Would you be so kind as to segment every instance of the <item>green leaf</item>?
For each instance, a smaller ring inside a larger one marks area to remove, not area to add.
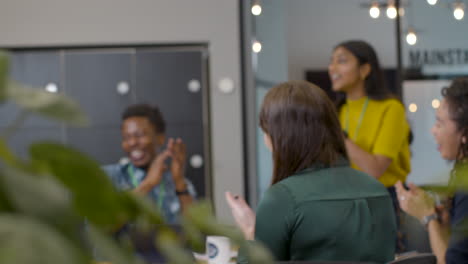
[[[31,264],[45,264],[58,263],[77,264],[90,263],[90,258],[77,248],[74,244],[52,228],[31,218],[12,214],[0,214],[0,263]]]
[[[50,142],[33,143],[30,147],[30,154],[33,161],[37,164],[41,164],[49,169],[52,175],[56,177],[70,190],[73,195],[73,202],[77,211],[91,222],[101,226],[114,226],[119,225],[128,220],[129,217],[127,207],[129,201],[124,199],[123,195],[115,189],[105,172],[101,170],[99,164],[84,154],[74,149],[61,144]]]
[[[275,262],[274,261],[268,249],[260,243],[253,241],[248,241],[244,246],[246,250],[248,261],[249,263],[262,264],[272,264]]]
[[[12,151],[9,148],[6,143],[6,141],[1,138],[0,139],[0,159],[1,159],[7,164],[13,167],[18,168],[25,168],[28,166],[27,165],[14,155]]]
[[[168,229],[160,229],[157,236],[156,243],[157,247],[160,251],[167,259],[169,263],[174,264],[191,264],[195,263],[194,258],[191,252],[181,246],[176,234],[172,231]]]
[[[210,203],[206,201],[192,204],[184,215],[184,219],[186,219],[192,223],[197,228],[203,233],[207,235],[215,235],[226,236],[238,243],[242,242],[244,239],[242,233],[235,227],[224,225],[218,222],[213,213]]]
[[[0,102],[2,102],[6,100],[7,96],[6,88],[7,84],[7,80],[9,75],[9,58],[7,53],[3,51],[0,51]]]
[[[187,241],[191,247],[193,251],[198,252],[204,252],[206,251],[205,246],[206,245],[205,241],[205,237],[201,231],[197,228],[195,224],[193,224],[190,220],[186,219],[182,219],[182,225],[184,232],[185,237]]]
[[[427,191],[432,192],[446,196],[453,196],[457,192],[468,192],[468,165],[465,161],[462,161],[455,163],[454,168],[451,172],[449,183],[444,185],[426,185],[420,186],[423,190]],[[447,178],[441,175],[440,178]]]
[[[133,252],[124,249],[118,245],[116,241],[111,239],[103,233],[97,228],[92,225],[89,225],[87,235],[92,246],[96,251],[98,261],[99,260],[109,261],[114,264],[143,264],[143,262],[135,257]]]
[[[73,213],[68,191],[53,178],[44,176],[32,175],[20,170],[5,165],[0,172],[0,180],[2,188],[2,193],[8,200],[11,207],[17,212],[49,223],[55,226],[67,236],[74,239],[78,236],[77,229],[82,223],[82,219]]]
[[[83,126],[88,124],[88,120],[74,101],[62,94],[48,92],[43,89],[37,89],[19,84],[12,81],[7,82],[7,96],[20,106],[25,109],[59,121],[74,125]]]
[[[133,220],[137,216],[143,219],[152,225],[164,225],[164,219],[161,213],[155,203],[151,200],[146,197],[141,196],[136,194],[132,192],[126,192],[122,194],[122,200],[126,207],[127,212],[131,215]]]

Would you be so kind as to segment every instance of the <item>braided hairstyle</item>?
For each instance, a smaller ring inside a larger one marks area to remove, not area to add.
[[[461,134],[463,138],[468,139],[468,77],[461,77],[454,80],[449,87],[446,87],[442,89],[441,93],[445,100],[447,101],[449,109],[449,114],[451,118],[456,124],[458,130]],[[463,160],[468,158],[468,143],[464,139],[460,144],[457,157],[457,161]]]

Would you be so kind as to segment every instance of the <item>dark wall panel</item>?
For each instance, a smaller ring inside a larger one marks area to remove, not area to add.
[[[120,125],[120,113],[132,102],[132,93],[134,88],[131,84],[131,56],[130,52],[114,52],[113,51],[87,51],[67,52],[65,56],[65,70],[67,93],[78,102],[90,119],[92,126],[97,126]],[[117,85],[122,82],[129,84],[129,92],[125,94],[119,94],[117,91]]]
[[[201,90],[197,92],[189,92],[188,85],[191,80],[195,80],[201,83],[202,75],[202,53],[198,51],[189,52],[173,51],[160,51],[156,50],[138,49],[136,55],[136,70],[137,102],[148,102],[159,106],[166,120],[173,123],[189,123],[193,124],[202,123],[203,118],[202,105],[202,94]],[[200,88],[203,89],[203,84]]]

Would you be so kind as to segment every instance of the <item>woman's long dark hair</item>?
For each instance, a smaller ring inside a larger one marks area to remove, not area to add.
[[[341,157],[347,158],[343,135],[334,105],[325,93],[318,87],[306,81],[290,81],[273,87],[265,96],[260,113],[260,126],[265,133],[270,136],[272,144],[272,153],[274,166],[273,170],[272,185],[288,177],[317,163],[327,166],[331,166]]]
[[[453,81],[450,86],[442,89],[441,93],[444,98],[448,104],[450,118],[456,123],[457,129],[464,138],[468,140],[468,78],[464,77],[465,78],[458,78]],[[457,157],[457,161],[464,160],[468,157],[468,142],[463,142],[463,140],[460,144]]]
[[[458,152],[455,163],[450,176],[449,186],[456,190],[460,189],[466,191],[467,186],[461,183],[467,182],[462,178],[465,178],[468,171],[468,143],[466,140],[468,140],[468,78],[462,77],[463,78],[458,78],[452,81],[451,85],[442,89],[441,93],[448,105],[449,117],[455,122],[457,130],[465,140],[463,140],[459,143]]]
[[[367,96],[372,99],[377,100],[382,100],[390,98],[397,98],[390,91],[387,86],[384,75],[379,62],[378,57],[375,51],[371,45],[364,41],[360,40],[352,40],[343,42],[337,45],[334,49],[335,50],[340,47],[344,48],[356,57],[358,61],[359,65],[370,64],[370,72],[365,80],[365,91]],[[339,109],[345,102],[345,98],[344,94],[337,95],[337,108]]]

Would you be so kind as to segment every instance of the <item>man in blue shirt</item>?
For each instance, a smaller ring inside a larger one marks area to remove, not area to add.
[[[127,108],[122,115],[122,147],[129,159],[118,164],[108,165],[103,167],[117,188],[124,190],[131,190],[139,194],[147,196],[154,201],[165,218],[167,223],[172,224],[177,223],[178,215],[192,203],[196,194],[193,186],[189,180],[184,177],[184,169],[186,161],[186,147],[182,140],[169,138],[166,149],[162,149],[166,140],[165,133],[165,122],[158,108],[145,104],[137,104]],[[170,165],[166,164],[171,159]]]

